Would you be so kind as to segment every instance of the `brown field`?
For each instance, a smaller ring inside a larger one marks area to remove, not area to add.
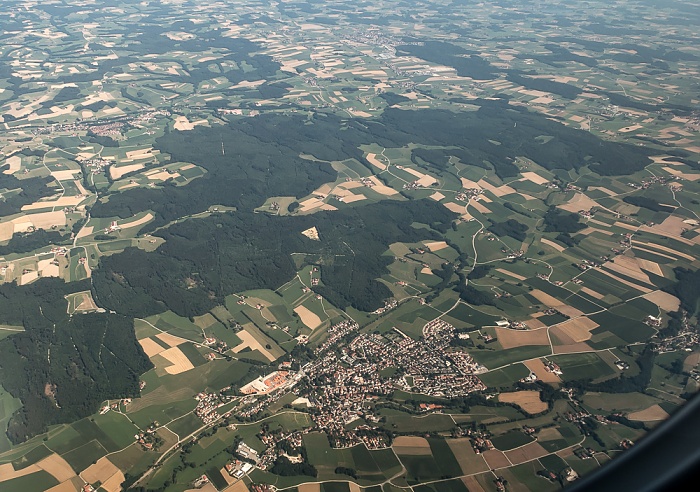
[[[206,329],[217,323],[216,319],[211,313],[207,313],[201,316],[197,316],[193,318],[194,324],[202,329]]]
[[[302,321],[304,325],[305,325],[312,330],[314,330],[322,324],[322,321],[319,316],[314,313],[306,307],[302,305],[300,305],[294,308],[294,312],[298,314]]]
[[[594,207],[599,207],[598,203],[591,199],[587,196],[582,193],[576,193],[569,202],[558,206],[558,208],[574,213],[576,213],[582,210],[588,210]]]
[[[122,229],[126,228],[130,228],[140,226],[150,221],[154,218],[153,214],[149,213],[143,217],[139,219],[128,222],[127,222],[120,224],[120,225]]]
[[[0,464],[0,483],[2,482],[34,473],[35,473],[41,470],[37,465],[30,465],[24,468],[19,470],[15,470],[12,463],[6,463],[4,464]]]
[[[630,420],[643,421],[655,421],[664,420],[668,418],[670,415],[657,404],[655,404],[643,410],[631,413],[627,416]]]
[[[680,300],[676,297],[672,295],[662,291],[656,291],[644,295],[643,297],[649,301],[655,304],[660,308],[665,311],[669,312],[673,311],[677,311],[680,305]]]
[[[110,461],[106,457],[102,457],[94,464],[89,467],[80,474],[81,478],[89,483],[93,483],[100,481],[103,485],[109,481],[115,474],[121,475],[121,481],[123,481],[123,475],[119,469]],[[120,481],[117,486],[121,483]]]
[[[525,323],[530,329],[535,330],[542,328],[546,328],[547,325],[541,321],[535,318],[531,318],[533,319],[526,320]]]
[[[516,330],[505,328],[496,327],[495,329],[498,340],[502,347],[506,349],[528,345],[549,345],[549,341],[546,328],[543,328],[535,330]]]
[[[554,353],[557,354],[573,353],[576,352],[589,351],[593,350],[591,346],[584,342],[568,344],[563,345],[554,346]]]
[[[553,248],[559,252],[563,252],[566,248],[564,246],[545,238],[540,238],[540,242],[548,246]]]
[[[614,275],[611,271],[604,268],[601,268],[599,271],[614,280],[622,284],[639,291],[643,293],[648,293],[652,291],[652,289],[630,281],[624,279],[618,276]]]
[[[77,474],[75,472],[71,467],[62,457],[55,453],[36,463],[37,466],[50,474],[60,482],[64,482]]]
[[[244,329],[235,334],[242,340],[242,343],[237,346],[233,348],[234,353],[238,353],[246,347],[249,347],[253,350],[257,350],[259,351],[272,362],[276,359],[260,342],[258,342],[252,334]]]
[[[548,182],[550,181],[534,172],[530,171],[528,172],[522,172],[521,175],[522,175],[524,179],[528,180],[536,184],[544,184]]]
[[[118,167],[114,166],[110,166],[109,170],[112,180],[117,180],[126,174],[135,171],[142,169],[145,166],[142,164],[132,164],[130,165],[120,166]]]
[[[532,442],[519,448],[504,453],[513,464],[523,463],[549,454],[549,452],[542,447],[538,442]]]
[[[489,183],[486,180],[482,179],[476,183],[482,188],[489,191],[498,197],[504,196],[510,194],[517,193],[514,189],[509,186],[505,185],[499,186],[495,186]]]
[[[563,439],[562,435],[556,427],[550,427],[541,429],[537,434],[537,437],[539,442],[552,440]]]
[[[360,487],[357,483],[353,482],[349,482],[348,484],[349,488],[349,492],[361,492],[361,488]]]
[[[524,361],[524,365],[534,373],[541,381],[549,383],[549,382],[556,383],[561,382],[558,376],[552,373],[545,370],[543,362],[539,359],[532,360]]]
[[[648,260],[637,258],[637,261],[641,269],[648,272],[661,276],[665,276],[663,270],[659,264],[655,262]]]
[[[298,492],[320,492],[321,490],[321,484],[319,483],[307,483],[298,486]],[[228,492],[228,489],[225,491]]]
[[[455,439],[449,439],[446,441],[459,464],[461,469],[464,474],[471,474],[481,472],[488,471],[489,467],[481,455],[477,455],[473,450],[469,438],[459,438]]]
[[[507,275],[518,280],[522,281],[526,280],[526,277],[516,274],[505,269],[499,268],[497,268],[496,271],[503,274]]]
[[[171,347],[174,347],[184,342],[186,340],[182,338],[168,333],[164,332],[156,335],[156,339],[157,338],[165,343]]]
[[[438,241],[434,242],[428,242],[424,243],[427,248],[432,252],[434,252],[439,251],[448,247],[448,244],[444,241]]]
[[[521,407],[522,409],[531,414],[535,414],[547,410],[547,403],[540,400],[540,395],[539,391],[527,390],[525,391],[520,391],[505,393],[501,393],[498,397],[498,401],[508,403],[513,403]]]
[[[465,205],[456,203],[454,202],[443,202],[442,204],[449,210],[456,213],[466,215],[469,215],[465,213]],[[8,238],[11,237],[11,232]]]
[[[150,338],[139,339],[138,341],[145,353],[149,358],[154,356],[166,350],[159,344]]]
[[[77,492],[81,489],[75,485],[72,480],[68,480],[64,482],[57,485],[46,490],[46,492]]]
[[[501,451],[493,449],[495,450],[489,450],[482,453],[482,456],[488,465],[490,469],[502,468],[512,466],[505,454]]]
[[[406,455],[431,455],[431,450],[428,441],[424,438],[416,436],[399,436],[393,442],[392,447],[397,454]]]
[[[566,321],[551,328],[551,333],[556,335],[563,334],[570,338],[575,343],[581,342],[591,339],[591,331],[599,326],[597,323],[586,317],[578,317],[580,318],[571,319]]]
[[[643,272],[636,258],[621,255],[615,257],[613,261],[605,263],[603,267],[643,283],[652,284],[647,274]]]
[[[485,492],[485,490],[482,486],[477,480],[475,476],[469,476],[464,478],[463,476],[462,481],[467,488],[469,492]]]
[[[193,364],[191,362],[178,347],[172,347],[164,351],[159,354],[169,361],[172,365],[165,367],[165,371],[169,374],[179,374],[194,368]]]
[[[683,367],[684,371],[689,371],[696,367],[700,362],[700,352],[696,352],[688,356],[684,361],[684,365]]]
[[[596,299],[603,299],[605,296],[587,287],[583,287],[582,289],[581,287],[581,293],[582,292]]]
[[[378,168],[381,170],[386,170],[387,166],[387,165],[383,163],[376,158],[376,154],[372,153],[368,153],[366,157],[366,159],[369,163]]]
[[[690,255],[673,249],[669,247],[657,244],[652,244],[644,243],[644,249],[636,245],[634,247],[643,251],[650,252],[650,253],[659,254],[658,251],[661,251],[672,255],[674,259],[678,259],[679,256],[689,261],[693,261],[697,259]]]
[[[483,214],[488,214],[493,212],[480,201],[472,200],[469,203],[469,205],[473,206],[477,211]]]
[[[688,225],[683,222],[684,218],[671,215],[664,220],[661,224],[657,224],[649,228],[644,226],[645,229],[663,236],[678,236],[682,233],[683,229],[688,228]]]
[[[215,486],[210,482],[207,482],[203,487],[196,489],[193,488],[185,490],[185,492],[218,492]]]

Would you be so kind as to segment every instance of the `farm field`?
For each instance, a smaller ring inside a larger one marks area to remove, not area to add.
[[[0,6],[4,22],[0,61],[0,491],[75,492],[90,484],[95,491],[232,492],[434,492],[559,490],[617,458],[680,409],[700,388],[700,123],[696,82],[700,67],[697,7],[677,0],[665,2],[541,2],[375,2],[131,2],[59,0]]]

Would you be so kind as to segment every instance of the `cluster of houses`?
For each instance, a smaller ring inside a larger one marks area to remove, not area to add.
[[[359,329],[359,325],[353,320],[346,320],[331,326],[327,329],[328,337],[324,343],[316,349],[316,354],[323,353],[331,347],[335,346],[338,341],[350,333]]]
[[[395,299],[390,299],[385,301],[385,305],[372,312],[372,314],[381,315],[395,308],[399,305],[399,302]]]
[[[224,391],[228,388],[226,388],[217,393],[209,393],[201,392],[195,396],[195,400],[197,400],[197,404],[194,410],[194,414],[202,420],[205,424],[209,424],[219,418],[219,414],[216,410],[233,399],[234,396],[225,394]]]

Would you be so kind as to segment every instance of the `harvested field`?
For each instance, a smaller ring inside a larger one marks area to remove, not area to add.
[[[109,170],[112,180],[117,180],[126,174],[142,169],[145,166],[142,164],[133,164],[129,165],[121,166],[118,167],[114,166],[110,166]]]
[[[320,492],[321,490],[321,484],[319,483],[307,483],[298,486],[298,492]],[[232,487],[231,489],[226,489],[226,492],[229,492],[229,490],[233,491]]]
[[[596,299],[603,299],[605,296],[587,287],[582,287],[581,292],[590,296]]]
[[[159,354],[169,361],[172,365],[165,368],[165,371],[169,374],[179,374],[194,368],[192,363],[178,347],[172,347],[164,351]]]
[[[554,354],[562,354],[578,352],[591,351],[592,347],[584,342],[579,342],[581,343],[576,343],[554,346]]]
[[[110,461],[106,457],[102,457],[97,462],[86,469],[80,475],[87,483],[94,483],[98,481],[104,484],[106,482],[116,473],[121,473],[119,469]]]
[[[599,207],[598,203],[582,193],[576,193],[568,203],[560,205],[557,207],[568,212],[576,213],[583,210],[587,211],[594,207]]]
[[[658,421],[667,419],[669,415],[666,411],[657,404],[656,404],[649,407],[644,410],[631,413],[627,416],[630,420],[641,421]]]
[[[505,185],[499,186],[495,186],[489,183],[486,180],[482,179],[477,182],[480,187],[493,193],[496,197],[500,197],[511,194],[516,193],[514,189],[509,186]]]
[[[435,252],[444,249],[448,247],[448,244],[444,241],[439,241],[435,242],[428,242],[424,243],[427,248],[432,252]]]
[[[461,479],[464,484],[467,488],[469,492],[485,492],[485,490],[477,480],[475,476],[468,476]]]
[[[661,267],[658,263],[648,260],[637,258],[637,262],[642,270],[655,274],[659,276],[664,276],[664,273]]]
[[[501,393],[498,397],[498,401],[508,403],[512,403],[517,405],[530,414],[535,414],[547,410],[547,403],[540,400],[540,393],[537,391],[528,390],[524,391],[520,391],[505,393]]]
[[[399,192],[390,187],[383,184],[379,179],[372,175],[369,179],[375,184],[371,189],[378,193],[383,195],[390,196],[398,194]]]
[[[671,215],[664,220],[661,224],[657,224],[651,227],[644,226],[644,228],[662,236],[680,236],[680,235],[684,229],[688,228],[688,225],[683,222],[684,218]]]
[[[521,275],[519,275],[508,270],[500,268],[498,268],[494,271],[507,275],[520,281],[523,281],[527,279],[527,278]]]
[[[378,160],[375,153],[368,153],[367,157],[366,155],[366,160],[371,164],[381,170],[385,170],[387,169],[387,165]]]
[[[481,455],[477,455],[473,450],[469,438],[457,438],[455,439],[449,439],[446,441],[455,458],[458,462],[463,473],[466,474],[488,471],[489,467]]]
[[[482,456],[488,465],[492,469],[502,468],[512,466],[505,454],[501,451],[493,449],[495,450],[489,450],[482,453]]]
[[[547,325],[541,321],[535,318],[531,318],[533,319],[526,320],[525,323],[531,330],[536,330],[541,328],[545,328]]]
[[[549,345],[549,341],[546,328],[542,328],[535,330],[515,330],[507,328],[496,327],[495,329],[498,340],[503,348],[506,349],[528,345]]]
[[[559,244],[555,242],[545,238],[540,238],[541,243],[553,248],[559,252],[563,252],[566,249],[565,246]]]
[[[425,438],[416,436],[399,436],[394,441],[392,445],[393,448],[396,453],[402,455],[432,455],[429,443]]]
[[[166,350],[162,346],[150,338],[139,339],[138,341],[145,353],[149,358],[158,354]]]
[[[676,297],[672,295],[662,291],[656,291],[644,295],[643,297],[649,301],[655,304],[663,310],[668,312],[677,311],[680,306],[680,300]]]
[[[566,321],[551,328],[551,333],[557,335],[563,334],[569,338],[575,343],[581,342],[591,339],[591,331],[599,326],[597,323],[586,317],[578,317],[580,318],[571,319]]]
[[[647,293],[652,292],[652,289],[630,281],[624,279],[613,274],[610,270],[606,270],[605,267],[598,270],[602,273],[614,280],[627,286],[642,292]]]
[[[549,454],[549,452],[542,447],[538,442],[532,442],[519,448],[504,453],[513,464],[523,463]]]
[[[255,338],[252,334],[244,329],[236,333],[239,339],[243,342],[237,346],[233,349],[234,353],[240,353],[244,348],[249,347],[253,350],[257,350],[259,351],[272,362],[276,358],[261,344]]]
[[[541,185],[549,182],[549,180],[541,176],[534,172],[530,171],[528,172],[521,172],[521,176],[522,175],[524,179],[528,180],[536,184],[540,184]]]
[[[314,330],[322,324],[320,317],[304,306],[301,305],[294,308],[294,312],[298,314],[304,324],[312,330]]]
[[[165,343],[171,347],[174,347],[186,341],[186,340],[180,337],[164,332],[165,333],[160,333],[156,335],[156,339],[157,338]]]
[[[683,367],[684,371],[689,371],[696,367],[700,362],[700,352],[697,352],[690,355],[684,360],[684,364]]]
[[[610,270],[643,283],[652,284],[647,274],[643,272],[636,258],[621,255],[615,257],[613,261],[605,263],[602,267]]]
[[[436,192],[428,197],[436,201],[439,201],[445,198],[445,195],[439,192]]]
[[[120,224],[120,226],[122,229],[135,227],[143,225],[152,220],[154,217],[150,212],[143,217],[137,220]]]
[[[37,466],[50,474],[60,482],[64,482],[77,474],[75,472],[72,468],[62,457],[55,453],[36,463]]]
[[[549,428],[544,428],[540,430],[537,434],[538,443],[539,442],[554,440],[563,439],[562,435],[556,427],[547,427]]]
[[[443,205],[449,210],[456,213],[461,214],[465,214],[465,205],[452,202],[443,203]]]
[[[74,484],[72,480],[68,480],[64,482],[57,485],[46,490],[46,492],[77,492],[82,490]]]
[[[35,473],[41,470],[37,465],[30,465],[24,468],[19,470],[15,470],[12,463],[6,463],[4,464],[0,464],[0,483],[2,482],[34,473]]]
[[[545,370],[544,365],[541,359],[536,359],[532,360],[524,361],[524,365],[534,373],[537,377],[541,381],[549,383],[550,382],[556,383],[561,382],[560,378],[556,375],[552,373]]]
[[[672,259],[678,260],[680,257],[692,262],[696,259],[692,256],[688,254],[675,250],[669,247],[657,244],[651,244],[643,243],[645,247],[640,247],[637,243],[633,247],[636,249],[647,252],[655,254],[659,254],[659,251],[664,252],[670,254]]]

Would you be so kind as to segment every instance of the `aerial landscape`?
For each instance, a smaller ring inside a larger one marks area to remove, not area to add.
[[[0,491],[5,492],[225,491],[230,492],[426,492],[558,491],[624,454],[686,403],[700,387],[700,5],[682,1],[438,0],[220,0],[22,0],[0,2]]]

